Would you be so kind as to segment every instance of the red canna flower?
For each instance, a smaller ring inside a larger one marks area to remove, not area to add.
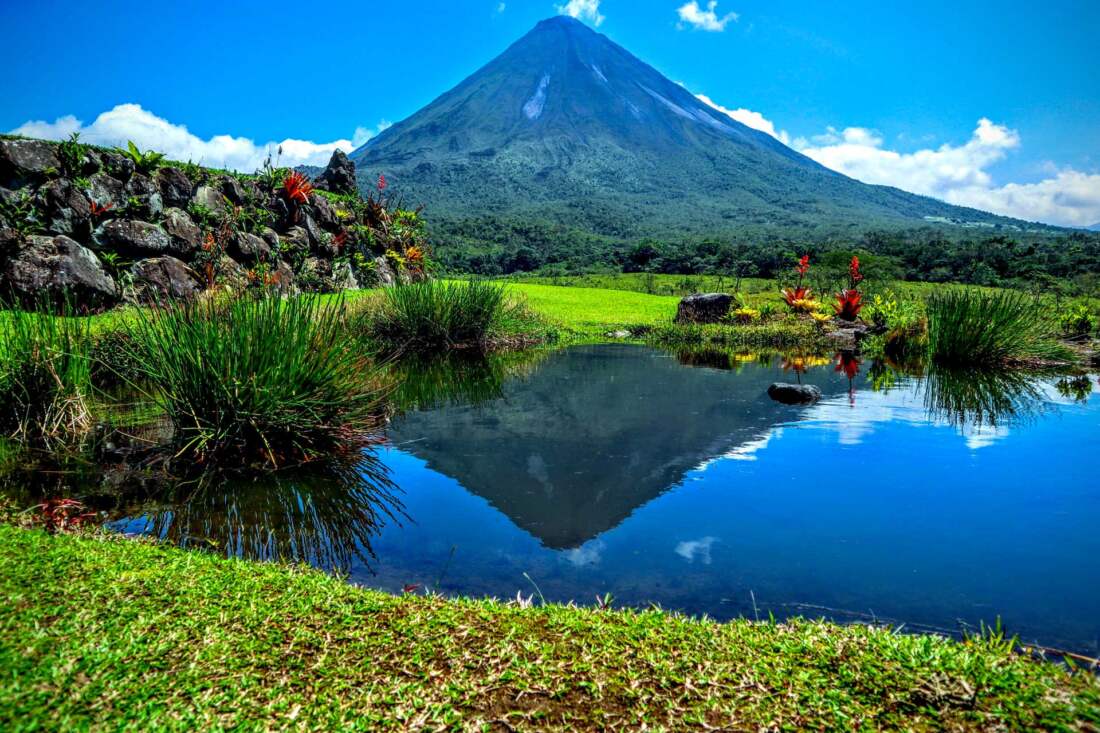
[[[386,189],[388,185],[386,178],[384,174],[380,174],[377,183],[377,188],[380,193]]]
[[[801,256],[799,263],[796,267],[796,271],[797,271],[800,277],[804,277],[809,268],[809,254]]]
[[[853,256],[849,267],[850,283],[850,287],[853,288],[865,278],[860,271],[860,264],[858,256]]]
[[[310,195],[313,191],[313,187],[304,174],[294,171],[288,175],[284,182],[283,186],[286,197],[290,200],[300,204],[307,203]]]
[[[862,294],[855,288],[844,290],[837,294],[837,302],[834,306],[837,317],[847,321],[854,321],[858,316],[862,308]]]

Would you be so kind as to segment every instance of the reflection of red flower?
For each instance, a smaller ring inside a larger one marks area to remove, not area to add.
[[[834,306],[837,317],[847,321],[854,321],[858,316],[862,308],[862,295],[858,290],[854,289],[844,290],[837,294],[837,302]]]
[[[837,363],[835,371],[839,373],[843,372],[849,380],[853,380],[859,373],[861,362],[854,354],[847,352],[842,352],[837,355]]]
[[[313,187],[309,182],[305,175],[298,171],[294,171],[288,175],[284,182],[283,188],[286,195],[289,200],[302,204],[307,203],[310,195],[313,191]]]

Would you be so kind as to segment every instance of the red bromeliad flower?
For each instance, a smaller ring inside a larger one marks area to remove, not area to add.
[[[304,174],[294,170],[284,181],[283,187],[286,197],[290,200],[300,204],[304,204],[308,202],[310,194],[313,192],[313,187]]]
[[[854,321],[858,316],[863,306],[861,293],[855,288],[844,290],[837,294],[837,302],[834,307],[837,317],[847,321]]]
[[[808,287],[800,285],[794,288],[784,288],[781,292],[788,306],[794,307],[795,301],[809,301],[812,297],[812,290]]]
[[[380,193],[386,189],[388,185],[386,178],[384,174],[380,174],[377,183],[377,188]]]
[[[342,251],[348,239],[348,234],[346,230],[342,230],[334,236],[332,242],[338,251]]]

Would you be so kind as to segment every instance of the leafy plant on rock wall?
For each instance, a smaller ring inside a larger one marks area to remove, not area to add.
[[[151,151],[141,151],[133,141],[128,141],[126,148],[115,148],[117,152],[132,161],[137,171],[143,174],[147,175],[153,172],[162,165],[166,157],[164,154]]]

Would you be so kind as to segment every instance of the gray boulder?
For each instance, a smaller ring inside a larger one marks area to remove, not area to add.
[[[157,171],[156,178],[164,206],[185,209],[190,202],[193,190],[192,182],[180,169],[172,167],[164,167]]]
[[[17,140],[0,139],[0,184],[13,188],[26,184],[40,182],[60,169],[60,162],[57,156],[55,145],[39,140]]]
[[[124,186],[124,193],[127,197],[128,201],[132,199],[138,203],[139,207],[135,210],[129,207],[127,211],[128,216],[136,215],[152,219],[157,218],[163,212],[164,206],[159,186],[149,177],[140,173],[134,173]]]
[[[132,159],[115,151],[101,151],[100,154],[103,166],[110,175],[122,181],[127,181],[134,173],[136,169],[135,165]]]
[[[162,227],[170,239],[172,251],[186,257],[198,250],[202,243],[202,233],[199,227],[194,223],[186,212],[177,208],[167,208],[164,213]]]
[[[398,284],[398,276],[388,259],[382,255],[373,259],[374,268],[378,285],[386,287],[392,286]]]
[[[336,231],[339,227],[339,221],[327,199],[315,193],[310,196],[310,204],[312,211],[312,215],[318,226],[329,231]]]
[[[78,308],[92,310],[98,310],[112,306],[118,301],[119,291],[115,282],[105,271],[94,253],[66,236],[32,236],[27,238],[27,245],[8,260],[0,277],[0,290],[28,307],[33,307],[44,297],[57,304],[67,297],[73,298]]]
[[[783,383],[774,383],[768,389],[768,396],[774,401],[789,405],[811,404],[818,401],[823,397],[821,391],[817,386]]]
[[[219,190],[207,185],[201,185],[196,188],[191,198],[191,203],[202,206],[215,214],[221,215],[226,209],[225,198]]]
[[[270,261],[272,257],[272,252],[270,247],[264,239],[258,236],[244,232],[238,232],[231,241],[229,247],[229,254],[235,259],[243,264],[252,265],[262,261]]]
[[[168,299],[181,300],[190,300],[198,296],[202,291],[202,285],[196,273],[183,262],[175,257],[164,256],[145,259],[135,263],[131,269],[135,298],[138,302],[147,303]]]
[[[237,205],[241,205],[245,203],[246,196],[245,190],[239,180],[233,176],[223,175],[217,181],[217,186],[222,195],[232,204]]]
[[[87,192],[90,199],[101,207],[109,207],[113,209],[120,209],[125,204],[124,185],[121,181],[101,171],[90,178]]]
[[[719,322],[727,316],[731,307],[733,299],[729,294],[721,293],[711,293],[707,294],[696,294],[685,297],[679,303],[675,322],[679,324],[696,323],[714,323]]]
[[[90,229],[91,217],[90,203],[84,193],[66,179],[56,179],[47,183],[40,191],[45,211],[46,227],[49,232],[85,239]]]
[[[172,241],[167,233],[160,226],[146,222],[134,220],[114,219],[100,224],[93,233],[92,240],[95,248],[140,256],[149,256],[166,252],[172,248]]]
[[[356,192],[357,188],[356,170],[354,165],[343,151],[335,150],[325,170],[315,179],[315,183],[321,188],[335,193],[350,194]]]

